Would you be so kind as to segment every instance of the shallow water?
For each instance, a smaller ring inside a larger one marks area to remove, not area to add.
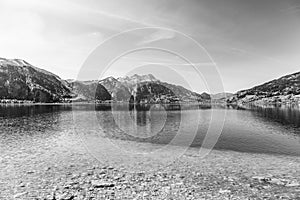
[[[298,108],[284,107],[252,107],[248,109],[241,109],[204,106],[163,106],[156,105],[140,107],[124,105],[114,105],[113,107],[106,105],[62,105],[23,105],[21,106],[0,106],[0,136],[1,152],[13,151],[25,145],[34,145],[38,144],[42,147],[44,142],[49,148],[49,144],[57,142],[57,138],[65,140],[60,142],[68,146],[69,140],[74,139],[75,130],[79,130],[84,134],[85,138],[102,137],[113,139],[129,140],[133,141],[196,147],[198,148],[202,145],[213,116],[213,122],[221,124],[225,122],[221,133],[214,148],[219,149],[258,153],[269,153],[295,155],[300,156],[300,111]],[[73,131],[72,138],[67,134]],[[63,138],[59,136],[68,132]],[[226,118],[222,117],[226,110]]]

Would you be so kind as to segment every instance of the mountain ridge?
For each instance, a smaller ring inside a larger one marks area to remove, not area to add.
[[[8,59],[0,58],[0,99],[12,99],[25,100],[39,102],[59,102],[63,98],[69,95],[70,91],[68,87],[66,82],[62,80],[59,76],[47,71],[33,66],[29,63],[23,60],[19,59]]]
[[[208,100],[206,95],[204,99],[200,94],[191,91],[183,87],[165,82],[160,81],[151,74],[141,75],[135,74],[129,77],[130,76],[116,78],[110,77],[101,80],[83,81],[74,80],[72,79],[64,80],[55,74],[32,65],[26,61],[21,59],[10,59],[0,58],[0,99],[5,99],[26,100],[36,102],[54,102],[75,101],[128,101],[132,100],[132,96],[139,103],[143,102],[164,103],[183,101],[199,101]]]
[[[108,77],[101,80],[96,80],[80,81],[71,79],[65,80],[61,79],[58,75],[43,69],[34,66],[22,59],[10,59],[0,58],[0,100],[10,99],[25,100],[36,102],[56,102],[75,101],[131,101],[147,103],[196,102],[211,102],[209,101],[233,104],[258,102],[259,103],[300,103],[300,72],[295,72],[253,87],[249,89],[241,90],[234,94],[230,93],[209,94],[205,92],[201,94],[191,91],[181,86],[161,81],[151,74],[135,75],[115,78],[113,77]]]
[[[300,72],[296,72],[291,74],[285,75],[281,77],[264,83],[253,87],[249,89],[239,91],[229,98],[227,100],[228,103],[252,103],[250,102],[259,103],[263,103],[267,104],[269,103],[273,104],[280,103],[295,103],[300,102],[300,97],[299,99],[300,91]]]
[[[150,101],[151,102],[157,102],[157,103],[161,101],[165,102],[184,101],[200,101],[204,99],[200,94],[191,91],[181,86],[172,84],[165,82],[161,81],[156,78],[152,74],[140,75],[135,74],[131,76],[129,76],[116,78],[112,77],[108,77],[99,81],[99,83],[103,85],[112,95],[112,97],[118,100],[124,100],[136,95],[138,96],[141,95],[145,96],[147,92],[148,97],[146,102]],[[144,90],[144,94],[140,94],[143,92]],[[153,90],[154,93],[150,92]],[[143,88],[143,90],[139,89]]]

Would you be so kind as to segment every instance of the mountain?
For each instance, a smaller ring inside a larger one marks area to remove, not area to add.
[[[300,102],[300,72],[284,76],[278,79],[273,80],[258,86],[254,87],[250,89],[239,91],[235,95],[228,99],[228,103],[247,103],[251,102],[272,103],[283,103],[288,102],[286,103]]]
[[[61,79],[61,78],[54,74],[45,70],[35,67],[23,60],[19,59],[10,59],[0,58],[0,99],[9,99],[28,100],[38,102],[56,102],[60,101],[64,98],[69,96],[71,92],[67,85],[67,82]]]
[[[211,100],[211,95],[205,92],[204,91],[201,95],[202,98],[206,100]]]
[[[145,102],[159,103],[182,102],[187,102],[210,101],[210,95],[205,93],[199,94],[191,91],[181,86],[163,82],[154,77],[152,74],[142,75],[135,74],[131,76],[122,77],[118,78],[110,77],[101,80],[79,81],[70,79],[66,80],[62,80],[59,76],[45,70],[38,68],[23,60],[19,59],[10,59],[0,58],[0,100],[6,102],[6,100],[20,100],[38,102],[93,101],[126,101],[124,102],[133,101],[138,103]]]
[[[111,95],[103,85],[102,85],[97,81],[77,81],[71,80],[73,81],[69,81],[69,86],[72,90],[73,95],[72,101],[91,101],[95,100],[104,101],[110,100],[112,99]]]
[[[123,82],[121,82],[113,77],[109,77],[99,81],[99,84],[103,85],[111,95],[113,100],[120,101],[129,101],[129,100],[131,96],[131,92],[130,90],[131,88]]]
[[[147,103],[167,103],[179,101],[179,99],[172,90],[167,87],[166,87],[158,82],[153,82],[149,81],[138,85],[133,95],[135,102],[140,103],[144,102]]]
[[[151,74],[144,75],[140,75],[134,74],[135,75],[118,78],[109,77],[105,79],[99,81],[99,83],[105,87],[111,94],[113,99],[119,101],[127,101],[130,99],[135,99],[136,102],[162,102],[169,103],[167,102],[190,101],[201,101],[206,98],[197,93],[191,91],[181,86],[175,85],[160,81]]]
[[[135,74],[133,75],[129,77],[130,76],[122,77],[118,78],[118,81],[122,83],[127,85],[131,85],[136,83],[147,82],[155,82],[159,81],[159,80],[155,78],[152,74],[145,75],[141,75]]]
[[[232,93],[224,92],[222,93],[212,94],[210,95],[212,99],[216,100],[225,99],[229,98],[235,94]]]

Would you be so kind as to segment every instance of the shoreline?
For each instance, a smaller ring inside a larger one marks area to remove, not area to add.
[[[243,103],[238,103],[210,102],[212,103],[206,102],[201,102],[197,103],[193,102],[189,102],[167,103],[139,103],[117,102],[84,102],[86,101],[80,102],[58,102],[54,103],[34,102],[13,102],[5,103],[0,101],[0,106],[20,106],[25,105],[23,106],[46,105],[54,105],[52,106],[59,105],[109,105],[113,104],[118,105],[138,105],[142,106],[157,105],[174,105],[174,106],[178,105],[203,106],[212,106],[210,107],[217,106],[226,107],[237,108],[248,109],[252,106],[257,107],[288,107],[299,108],[300,104],[294,103],[259,103],[255,102]]]

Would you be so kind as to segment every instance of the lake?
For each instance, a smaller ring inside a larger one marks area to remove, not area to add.
[[[54,142],[53,138],[60,138],[60,142],[68,145],[69,141],[77,134],[75,130],[73,135],[69,133],[76,129],[87,138],[99,137],[108,138],[112,140],[133,141],[140,143],[171,144],[175,146],[190,146],[198,149],[203,143],[205,137],[210,125],[214,126],[219,123],[224,123],[220,137],[212,135],[210,136],[217,139],[214,149],[257,153],[280,154],[300,156],[300,109],[296,107],[283,106],[279,107],[257,107],[253,106],[245,108],[221,106],[177,105],[146,105],[142,106],[117,104],[112,106],[108,105],[81,105],[76,105],[0,105],[0,134],[1,152],[3,153],[17,149],[23,145],[35,145],[36,143],[30,141],[38,141],[39,145],[45,143]],[[64,133],[65,137],[59,137]]]

